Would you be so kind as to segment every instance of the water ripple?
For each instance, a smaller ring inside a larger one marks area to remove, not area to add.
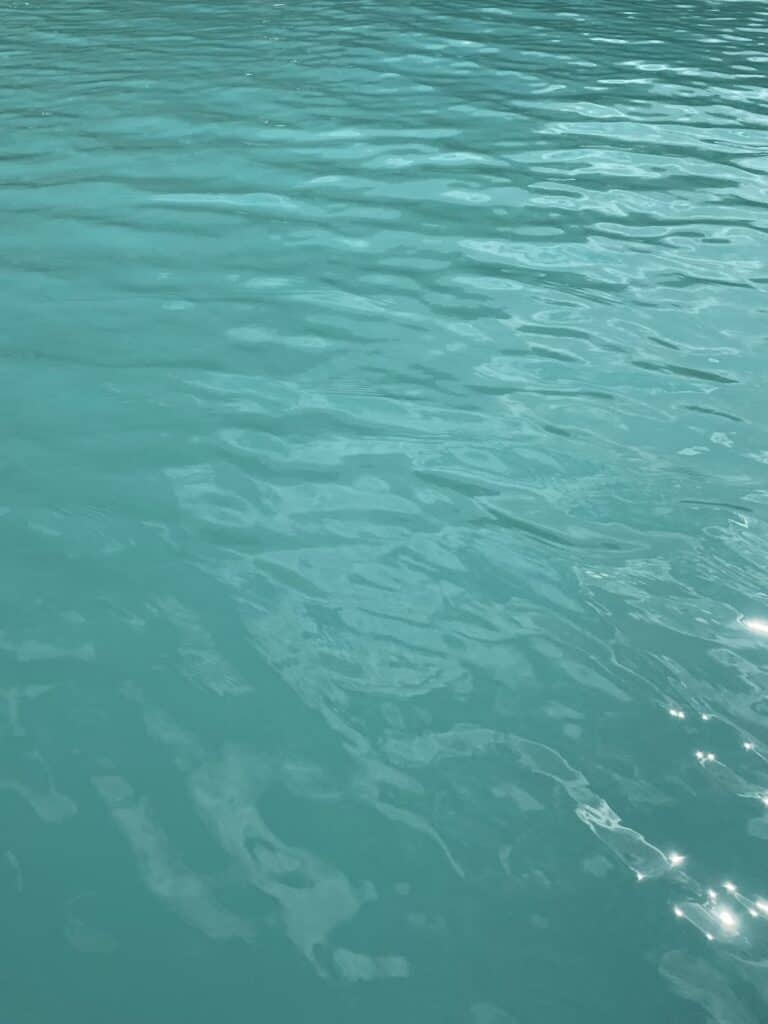
[[[501,1024],[605,1019],[607,1005],[628,1020],[755,1022],[764,1016],[768,954],[768,700],[768,510],[765,346],[767,217],[766,6],[749,0],[581,6],[566,0],[471,6],[452,0],[271,3],[130,0],[115,4],[4,1],[0,109],[4,278],[0,538],[3,601],[0,790],[7,835],[0,860],[9,1021],[48,1024],[66,1007],[73,1018],[203,1024],[221,1015],[222,991],[235,1019]]]

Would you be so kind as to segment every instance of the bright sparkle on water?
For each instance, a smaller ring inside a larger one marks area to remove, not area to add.
[[[717,918],[724,929],[729,932],[737,932],[739,925],[738,917],[728,908],[722,908],[717,911]]]

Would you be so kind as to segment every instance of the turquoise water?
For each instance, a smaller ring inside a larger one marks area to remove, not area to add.
[[[768,585],[768,184],[768,10],[763,3],[498,3],[293,2],[3,2],[0,98],[3,268],[0,537],[2,1024],[197,1024],[266,1021],[278,1024],[584,1024],[760,1024],[768,1011]]]

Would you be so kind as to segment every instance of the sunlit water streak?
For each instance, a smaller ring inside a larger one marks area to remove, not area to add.
[[[0,208],[4,249],[1,405],[2,770],[3,1024],[102,1019],[109,1024],[208,1024],[213,1020],[510,1024],[598,1021],[758,1024],[768,1007],[768,425],[765,348],[768,300],[768,14],[762,2],[496,4],[355,2],[40,3],[2,2]]]

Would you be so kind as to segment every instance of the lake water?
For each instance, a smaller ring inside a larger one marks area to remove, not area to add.
[[[297,0],[293,3],[9,0],[2,3],[0,214],[3,255],[0,541],[2,1024],[241,1024],[391,1024],[757,1024],[768,1019],[768,14],[763,2],[626,3]]]

